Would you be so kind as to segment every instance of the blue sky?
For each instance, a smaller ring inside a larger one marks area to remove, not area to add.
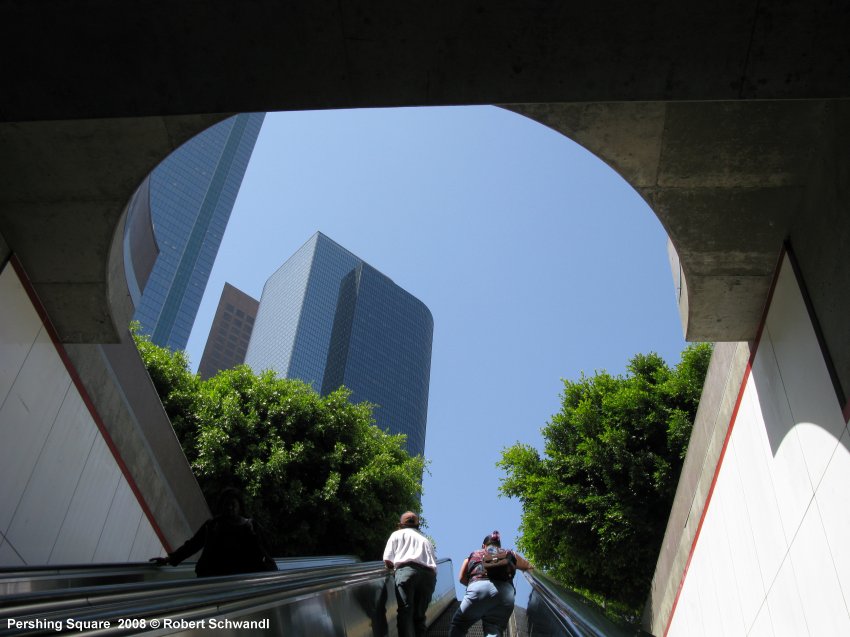
[[[521,512],[519,502],[498,496],[500,450],[518,441],[541,447],[540,430],[558,409],[562,381],[603,369],[619,375],[632,354],[654,351],[674,365],[684,345],[666,249],[666,234],[654,214],[632,188],[598,158],[551,129],[501,108],[485,106],[276,113],[267,115],[232,214],[187,349],[194,369],[198,365],[223,285],[226,281],[259,299],[266,279],[318,229],[395,281],[429,306],[435,320],[426,451],[431,469],[424,482],[423,513],[440,556],[452,558],[455,570],[488,532],[499,528],[509,547],[515,546]],[[529,587],[519,584],[517,602],[525,607]]]

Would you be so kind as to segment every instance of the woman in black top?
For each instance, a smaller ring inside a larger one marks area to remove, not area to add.
[[[159,565],[170,564],[175,566],[198,551],[202,551],[195,568],[196,574],[201,577],[277,570],[276,564],[266,549],[257,524],[253,519],[242,516],[242,506],[241,495],[236,488],[228,488],[222,492],[219,502],[220,514],[204,523],[197,533],[165,558],[158,557],[151,560]]]

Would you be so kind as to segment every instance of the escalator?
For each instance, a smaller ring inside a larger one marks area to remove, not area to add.
[[[52,635],[64,633],[99,635],[198,635],[202,634],[231,635],[351,636],[360,637],[395,635],[396,600],[391,577],[382,562],[362,562],[350,556],[277,560],[279,571],[197,579],[190,564],[177,567],[155,567],[147,563],[11,570],[0,571],[0,635]],[[438,584],[427,614],[431,624],[455,599],[450,559],[438,562]]]
[[[231,635],[335,637],[395,637],[396,600],[391,576],[381,562],[362,562],[351,556],[278,559],[278,572],[203,578],[196,578],[191,562],[175,567],[157,567],[147,563],[85,566],[0,569],[0,636],[75,634],[98,635]],[[640,629],[611,621],[599,608],[538,570],[524,573],[532,588],[526,609],[517,607],[507,633],[512,637],[651,637]],[[427,613],[428,637],[446,636],[449,620],[457,605],[451,560],[439,560],[437,586]],[[469,632],[470,637],[481,635],[479,623]]]

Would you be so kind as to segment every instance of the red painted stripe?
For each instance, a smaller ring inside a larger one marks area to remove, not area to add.
[[[722,447],[719,455],[705,503],[674,600],[665,628],[663,636],[667,637],[683,588],[695,550],[710,504],[737,417],[744,393],[761,339],[766,322],[767,314],[770,307],[780,272],[786,252],[786,247],[783,246],[771,285],[756,336],[751,347],[750,357],[747,363]]]
[[[55,348],[79,394],[87,408],[102,437],[113,456],[119,468],[160,541],[169,553],[173,550],[154,517],[136,482],[119,452],[70,358],[59,339],[58,334],[37,294],[22,265],[14,254],[10,261],[35,310],[38,314]]]

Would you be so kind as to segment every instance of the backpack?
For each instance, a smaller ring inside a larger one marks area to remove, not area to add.
[[[482,553],[481,564],[489,580],[494,581],[511,581],[515,575],[516,568],[510,552],[501,548],[494,546],[488,546]]]

